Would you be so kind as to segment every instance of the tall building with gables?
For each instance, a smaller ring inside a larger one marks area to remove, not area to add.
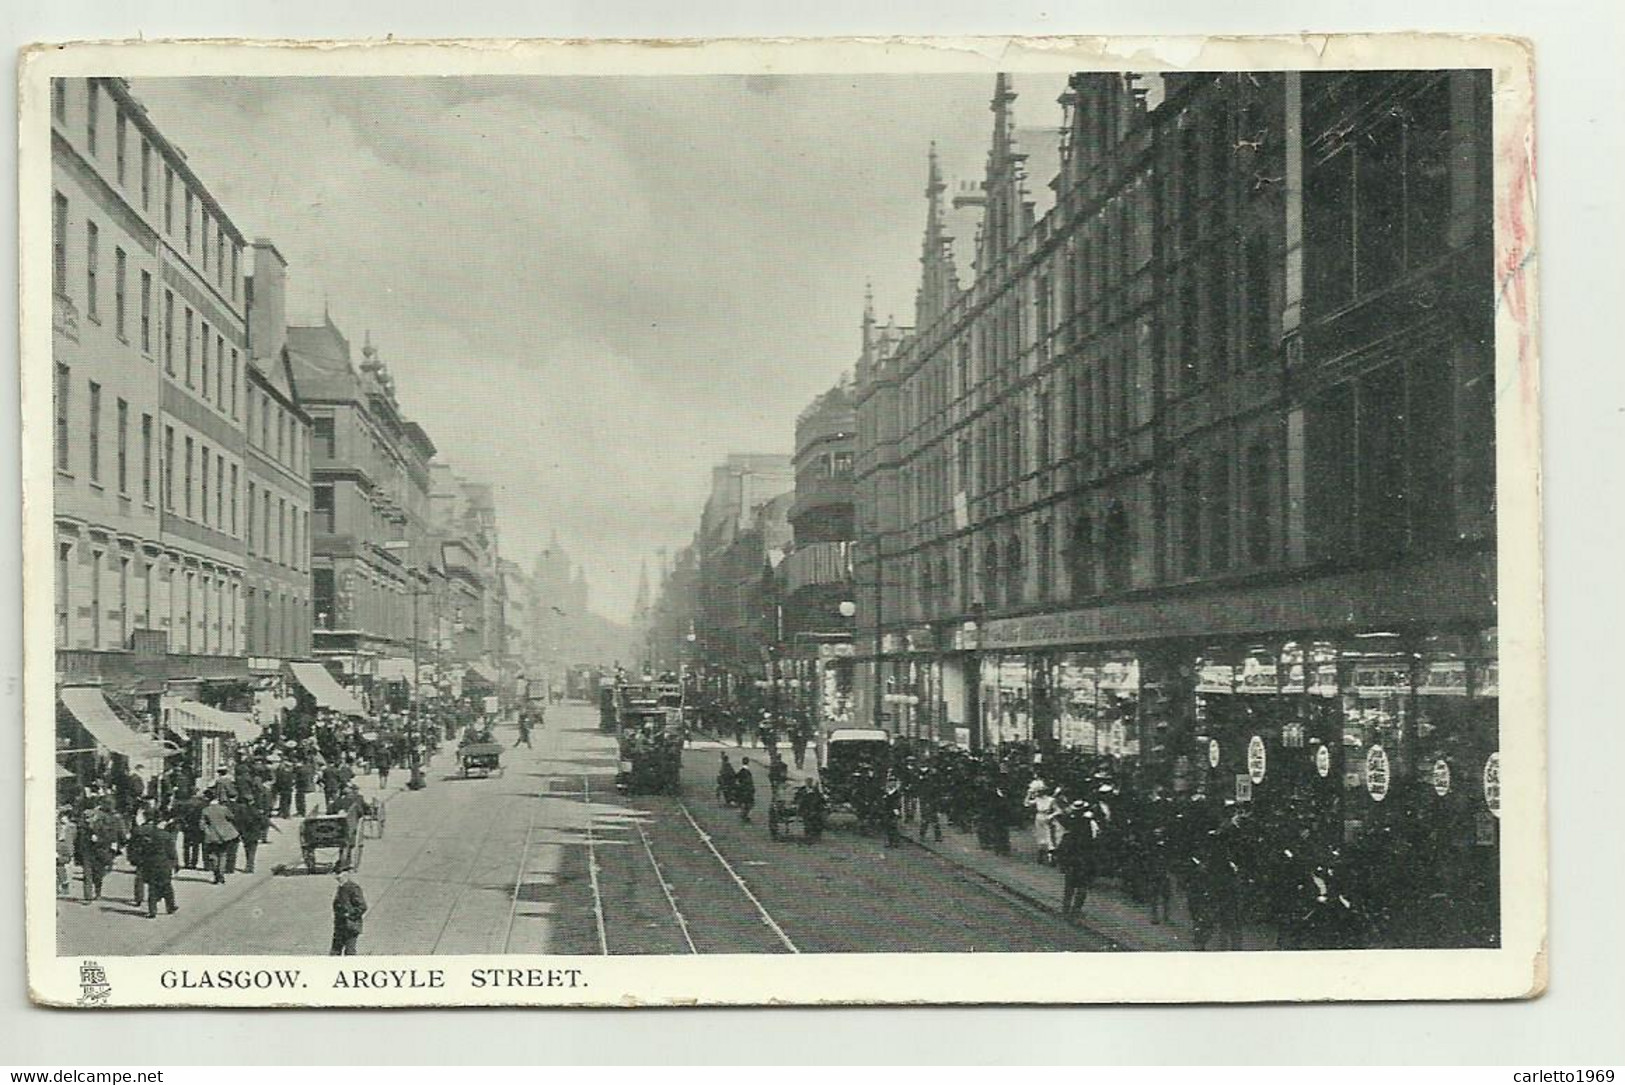
[[[1492,885],[1497,818],[1488,781],[1498,773],[1491,145],[1487,72],[1075,74],[1064,96],[1058,170],[1034,177],[1015,137],[1015,96],[1005,76],[995,82],[991,146],[975,202],[982,218],[965,282],[942,235],[944,187],[932,158],[915,326],[893,341],[869,342],[856,376],[859,710],[906,737],[979,749],[1080,747],[1181,795],[1210,794],[1307,810],[1317,832],[1345,841],[1419,815],[1452,843],[1461,877]],[[1054,207],[1034,213],[1044,184]]]

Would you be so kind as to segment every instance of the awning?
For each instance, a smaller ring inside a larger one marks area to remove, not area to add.
[[[193,731],[229,735],[239,742],[252,742],[258,738],[262,729],[249,715],[221,710],[195,701],[184,700],[174,703],[171,707],[170,728],[184,735]]]
[[[499,682],[499,676],[495,671],[483,663],[479,662],[473,662],[468,665],[468,670],[486,682],[494,686]]]
[[[290,662],[289,667],[295,679],[315,700],[319,706],[350,715],[365,716],[366,712],[357,700],[337,683],[327,669],[322,664],[303,662]]]
[[[413,664],[411,660],[392,657],[385,657],[377,660],[376,669],[376,676],[379,680],[387,682],[398,682],[410,684],[413,671]]]
[[[99,688],[91,686],[64,687],[59,692],[60,701],[98,743],[113,753],[134,760],[162,760],[169,752],[164,745],[149,736],[136,732],[115,714],[104,698]]]

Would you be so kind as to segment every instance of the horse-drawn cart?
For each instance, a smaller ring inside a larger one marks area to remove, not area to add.
[[[335,851],[332,869],[360,870],[365,840],[360,828],[364,812],[359,806],[354,806],[343,812],[306,817],[300,824],[300,846],[306,871],[313,874],[317,871],[320,849],[331,849]]]

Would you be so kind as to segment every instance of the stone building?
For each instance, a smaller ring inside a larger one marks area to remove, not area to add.
[[[424,662],[435,654],[438,605],[442,580],[440,554],[430,533],[430,468],[436,449],[422,427],[402,414],[393,379],[368,338],[357,366],[348,340],[326,315],[320,325],[287,328],[287,350],[291,371],[311,419],[312,445],[311,545],[314,655],[374,698],[400,697],[409,689],[414,668],[425,682]]]
[[[309,659],[312,651],[310,516],[311,419],[301,403],[287,349],[285,261],[270,241],[257,238],[253,244],[253,273],[249,281],[249,355],[246,374],[244,459],[246,471],[243,535],[245,556],[244,641],[246,653],[255,660]]]
[[[780,621],[779,653],[795,697],[808,717],[825,728],[852,723],[852,634],[855,609],[852,552],[856,532],[853,475],[857,425],[850,378],[844,378],[806,407],[796,422],[794,499],[788,514],[792,535],[790,547],[775,571]]]
[[[1028,178],[1007,79],[998,79],[971,279],[962,285],[939,228],[942,187],[932,166],[917,323],[899,342],[866,354],[858,372],[859,690],[881,691],[885,724],[910,737],[975,747],[1085,748],[1181,794],[1218,794],[1309,810],[1317,832],[1346,841],[1417,816],[1449,838],[1462,877],[1492,882],[1495,810],[1475,781],[1497,773],[1490,107],[1486,72],[1076,74],[1065,96],[1058,172]],[[1054,208],[1035,215],[1033,186],[1051,185]]]
[[[52,81],[53,467],[55,634],[62,749],[74,773],[94,773],[103,758],[153,771],[178,743],[189,745],[201,768],[211,768],[245,717],[214,715],[196,706],[238,702],[247,696],[243,529],[246,308],[244,238],[212,193],[120,78],[95,78]]]

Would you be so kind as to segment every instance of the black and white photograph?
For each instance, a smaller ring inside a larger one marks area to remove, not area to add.
[[[998,63],[859,42],[755,53],[504,53],[138,45],[71,48],[25,59],[22,172],[29,969],[35,999],[70,1006],[1139,1001],[1527,997],[1544,987],[1544,741],[1528,54],[1510,43],[1421,37],[1321,53],[1233,42],[1209,68],[1054,49]]]

